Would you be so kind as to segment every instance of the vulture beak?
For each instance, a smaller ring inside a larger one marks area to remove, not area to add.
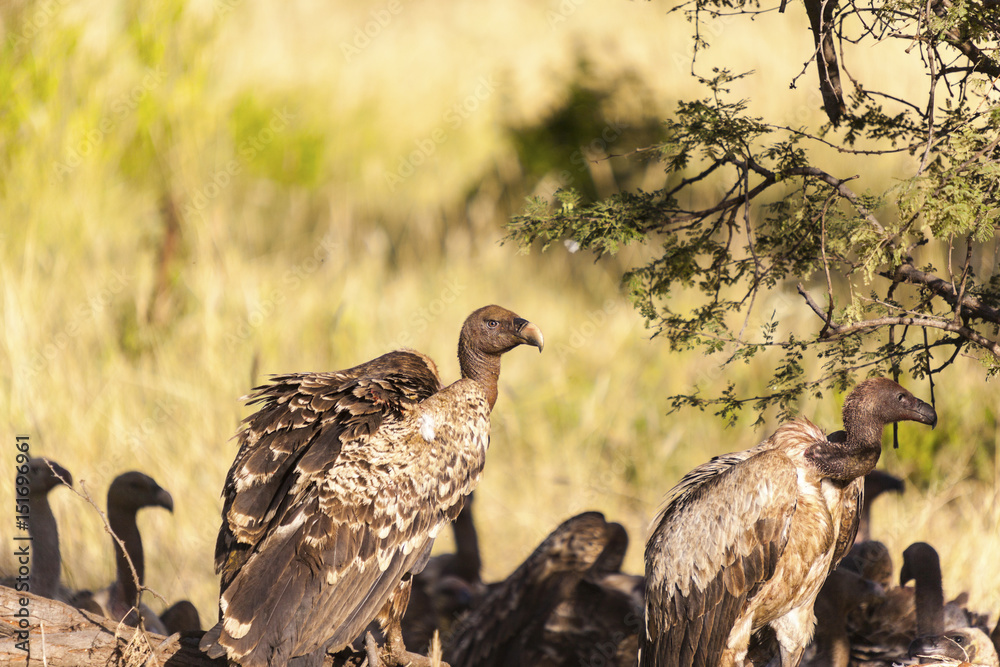
[[[925,424],[930,425],[932,429],[936,426],[937,420],[937,414],[933,407],[929,404],[919,400],[913,410],[914,416],[911,420]]]
[[[60,465],[50,461],[46,462],[50,467],[60,482],[68,486],[73,486],[73,479],[71,473]]]
[[[517,318],[513,321],[517,329],[517,334],[524,344],[536,346],[541,353],[544,343],[543,334],[535,324],[521,318]]]
[[[160,488],[155,497],[154,504],[163,507],[172,513],[174,508],[173,501],[171,494],[164,489]]]

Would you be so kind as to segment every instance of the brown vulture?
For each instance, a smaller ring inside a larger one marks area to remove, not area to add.
[[[320,665],[326,653],[346,648],[376,617],[386,633],[390,661],[422,660],[404,650],[399,621],[408,602],[412,573],[419,572],[427,560],[434,536],[460,513],[464,499],[478,483],[489,442],[489,418],[497,397],[501,355],[522,344],[544,347],[539,327],[493,304],[474,311],[464,322],[457,345],[462,378],[442,389],[435,364],[423,354],[407,350],[394,351],[349,369],[335,372],[278,375],[248,398],[260,408],[247,418],[238,438],[240,448],[225,481],[223,519],[216,546],[216,570],[221,574],[220,621],[206,633],[199,646],[213,658],[224,656],[241,665]]]
[[[830,573],[817,596],[814,611],[817,620],[815,635],[812,644],[807,651],[802,663],[811,667],[848,667],[851,656],[851,646],[848,628],[848,616],[850,612],[878,600],[882,587],[853,571],[840,567]]]
[[[144,584],[145,563],[143,546],[136,519],[137,512],[144,507],[162,507],[173,513],[173,500],[169,492],[159,486],[154,479],[138,471],[130,471],[122,474],[115,478],[109,488],[107,499],[108,524],[116,537],[124,544],[124,552],[118,540],[113,539],[116,567],[116,580],[107,587],[91,595],[87,592],[79,593],[74,605],[84,608],[92,608],[95,604],[107,618],[133,626],[139,625],[136,610],[140,612],[145,629],[158,634],[167,634],[167,629],[157,615],[140,600],[140,591],[138,587]],[[133,577],[132,566],[136,570]]]
[[[486,593],[486,587],[481,578],[482,563],[479,550],[478,537],[472,514],[474,492],[466,498],[463,508],[451,526],[455,543],[455,552],[433,556],[422,571],[414,576],[409,603],[402,621],[402,631],[405,644],[411,647],[428,647],[435,631],[444,643],[455,621],[472,607]]]
[[[28,522],[28,530],[31,541],[31,559],[29,576],[20,579],[14,576],[6,577],[0,581],[3,585],[33,594],[66,602],[71,599],[73,593],[60,584],[61,570],[61,558],[57,525],[48,498],[48,492],[63,484],[73,486],[72,475],[56,462],[36,456],[27,462],[25,476],[27,483],[30,518]]]
[[[766,629],[777,639],[782,667],[796,667],[813,634],[814,602],[822,584],[853,543],[863,496],[862,477],[874,468],[880,455],[883,426],[905,420],[936,425],[936,411],[890,379],[876,378],[861,382],[846,398],[843,409],[844,430],[828,436],[805,418],[788,422],[755,448],[714,458],[685,475],[668,496],[645,549],[646,583],[645,631],[640,634],[640,665],[664,667],[730,667],[743,664],[753,635]]]
[[[884,493],[889,492],[902,493],[905,487],[903,480],[889,473],[878,470],[874,470],[864,477],[864,501],[862,505],[861,514],[855,544],[871,540],[870,525],[870,510],[874,501]]]
[[[521,665],[550,665],[563,663],[552,661],[570,657],[551,643],[552,622],[559,619],[553,617],[563,604],[573,597],[579,585],[593,568],[604,569],[604,563],[620,563],[619,552],[623,553],[622,526],[609,522],[599,512],[587,512],[568,519],[557,527],[509,577],[491,589],[485,598],[458,624],[444,648],[443,659],[452,667],[515,667]],[[623,623],[628,612],[624,610],[619,617]],[[574,660],[568,664],[582,664]]]

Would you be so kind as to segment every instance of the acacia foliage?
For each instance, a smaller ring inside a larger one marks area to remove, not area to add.
[[[805,0],[817,50],[802,57],[816,72],[828,121],[822,126],[790,128],[749,114],[744,100],[733,99],[729,86],[742,77],[768,75],[719,69],[699,78],[706,91],[704,98],[679,102],[674,116],[666,120],[667,140],[644,151],[656,153],[668,175],[666,187],[652,192],[625,192],[587,203],[573,190],[558,191],[554,205],[536,198],[508,224],[508,240],[545,247],[560,239],[606,257],[628,244],[647,244],[653,251],[648,262],[626,270],[622,280],[635,306],[672,348],[724,352],[727,364],[748,360],[769,349],[780,355],[764,394],[738,397],[732,383],[712,397],[693,392],[672,397],[673,406],[711,407],[731,421],[749,404],[760,414],[774,404],[787,417],[803,393],[846,388],[861,374],[908,374],[931,383],[961,355],[979,358],[988,377],[1000,370],[1000,272],[997,265],[998,186],[1000,182],[1000,57],[997,52],[1000,12],[997,0],[842,3]],[[927,85],[902,99],[850,76],[849,57],[876,42],[893,41],[923,68]],[[851,172],[876,167],[876,157],[905,152],[912,167],[880,192],[855,191],[850,174],[837,173],[830,148],[851,156]],[[809,330],[785,331],[774,318],[751,318],[762,294],[793,285],[800,306],[815,315]],[[747,16],[775,9],[726,0],[696,0],[679,7],[697,27],[732,12]],[[708,45],[708,29],[695,30],[695,56]],[[819,358],[819,366],[802,363],[807,354]],[[694,291],[697,300],[673,298]]]

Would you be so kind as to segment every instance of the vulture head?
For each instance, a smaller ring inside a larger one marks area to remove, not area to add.
[[[543,335],[537,326],[514,313],[497,305],[481,307],[468,316],[461,330],[458,347],[458,355],[463,377],[475,380],[484,388],[491,410],[497,398],[497,381],[499,377],[501,355],[522,344],[536,346],[541,352],[544,342]]]
[[[57,463],[48,459],[37,457],[31,459],[28,464],[29,493],[34,496],[45,495],[54,488],[62,484],[73,486],[72,476],[67,470]]]
[[[944,599],[939,555],[932,546],[924,542],[916,542],[903,551],[903,564],[900,571],[900,586],[904,586],[911,580],[915,582],[915,597],[917,628],[918,636],[940,636],[945,630],[944,609]]]
[[[115,510],[133,513],[144,507],[159,506],[173,512],[173,502],[171,494],[160,486],[149,476],[137,471],[133,471],[121,474],[113,480],[108,492],[108,507],[110,512]]]
[[[492,356],[498,356],[522,344],[532,345],[542,350],[544,341],[542,333],[537,326],[508,310],[496,305],[481,307],[468,316],[461,330],[459,352],[461,358],[463,347],[468,353]]]
[[[897,383],[887,378],[871,378],[858,384],[846,399],[843,408],[843,420],[849,439],[852,434],[867,436],[877,430],[877,440],[881,440],[882,427],[890,423],[905,421],[913,421],[934,427],[937,422],[936,412],[931,405],[915,397],[908,391]]]
[[[971,627],[952,630],[939,635],[920,637],[916,639],[909,645],[908,652],[909,657],[914,659],[929,657],[953,660],[962,663],[970,663],[981,665],[994,666],[998,664],[997,653],[988,635],[978,628]]]

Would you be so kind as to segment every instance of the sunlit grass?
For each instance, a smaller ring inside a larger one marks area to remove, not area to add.
[[[0,232],[0,416],[10,432],[31,435],[32,451],[63,463],[103,507],[107,486],[118,473],[141,468],[175,495],[175,513],[149,508],[138,516],[148,553],[147,583],[170,601],[190,597],[207,622],[215,617],[217,582],[212,563],[223,479],[237,448],[231,439],[248,410],[238,400],[269,373],[342,369],[404,344],[436,358],[445,382],[458,378],[456,347],[459,325],[472,309],[495,301],[536,322],[546,334],[546,350],[520,349],[505,357],[489,455],[476,509],[488,580],[504,577],[560,520],[592,508],[627,526],[632,542],[625,569],[641,572],[643,539],[665,493],[685,471],[717,454],[751,446],[777,426],[750,429],[751,414],[728,430],[711,413],[669,413],[668,396],[699,387],[708,395],[733,381],[742,395],[766,391],[768,360],[720,369],[722,359],[672,351],[651,335],[620,293],[613,267],[557,247],[544,256],[498,245],[506,214],[520,205],[519,167],[504,126],[538,121],[563,102],[582,53],[591,63],[595,80],[638,74],[645,107],[620,99],[620,115],[668,114],[678,98],[700,94],[687,72],[688,26],[661,3],[581,3],[407,4],[350,63],[341,48],[382,4],[341,6],[310,2],[281,5],[203,3],[185,22],[211,35],[201,44],[185,30],[158,32],[168,76],[145,103],[126,113],[64,179],[53,179],[53,164],[65,158],[146,75],[122,29],[120,6],[97,4],[62,8],[38,35],[32,55],[10,84],[20,105],[6,118],[0,209],[8,223]],[[876,505],[873,527],[897,556],[910,541],[925,539],[941,550],[947,593],[969,590],[973,607],[1000,609],[1000,580],[982,576],[1000,556],[997,470],[973,483],[968,477],[996,462],[998,397],[973,360],[960,359],[936,394],[941,424],[935,432],[904,424],[899,451],[887,450],[881,465],[903,475],[941,465],[937,483]],[[821,105],[808,97],[815,75],[811,68],[792,93],[786,88],[812,46],[797,5],[761,18],[771,36],[764,50],[745,24],[726,23],[721,41],[698,69],[732,58],[751,68],[778,67],[778,73],[735,90],[768,116],[787,108],[786,123],[815,122]],[[75,588],[101,587],[114,577],[111,544],[93,510],[64,489],[51,493],[63,540],[64,578]],[[164,321],[150,321],[163,233],[161,196],[172,195],[183,216],[179,250],[169,264]],[[438,128],[446,139],[393,191],[385,178]],[[787,293],[757,306],[762,318],[776,312],[784,325],[815,325]],[[274,111],[288,107],[295,118],[249,158],[239,152],[243,142],[259,137]],[[803,412],[828,429],[837,428],[840,396],[803,404]],[[456,127],[446,115],[475,92],[483,77],[499,82]],[[848,174],[862,169],[860,163],[839,155],[830,164]],[[233,158],[240,171],[224,185],[215,182]],[[867,185],[885,187],[893,170],[886,167]],[[0,541],[9,545],[14,525],[0,523]],[[943,442],[949,455],[932,459],[930,444]],[[644,251],[632,248],[614,261],[626,264]],[[11,486],[2,485],[0,503],[11,507]],[[9,550],[3,549],[0,569],[10,569]]]

